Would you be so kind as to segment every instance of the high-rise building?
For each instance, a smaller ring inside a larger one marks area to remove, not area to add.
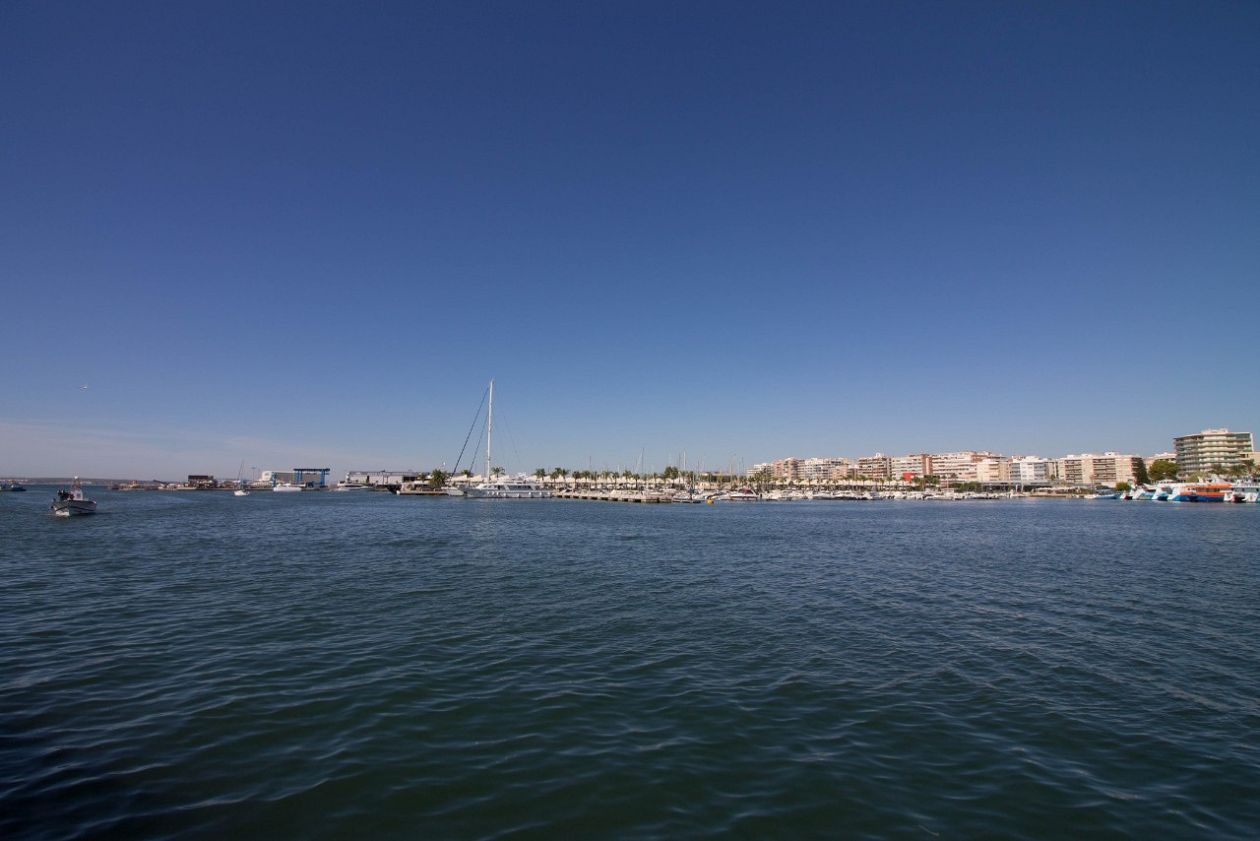
[[[1221,469],[1227,470],[1240,464],[1249,452],[1256,450],[1251,432],[1231,432],[1226,429],[1207,429],[1198,433],[1174,438],[1174,446],[1179,474],[1184,477],[1211,473]]]

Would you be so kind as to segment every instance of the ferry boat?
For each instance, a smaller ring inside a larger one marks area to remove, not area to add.
[[[77,476],[69,489],[59,490],[50,507],[55,516],[64,517],[87,515],[96,513],[97,503],[85,496]]]
[[[1200,483],[1175,483],[1172,487],[1172,492],[1168,500],[1176,502],[1224,502],[1226,492],[1232,492],[1234,486],[1230,483],[1212,482],[1204,482]]]

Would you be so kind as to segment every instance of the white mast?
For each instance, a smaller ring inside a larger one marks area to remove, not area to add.
[[[491,451],[493,420],[493,396],[494,380],[492,379],[489,385],[489,396],[487,430],[486,469],[486,482],[492,481],[491,466]]]

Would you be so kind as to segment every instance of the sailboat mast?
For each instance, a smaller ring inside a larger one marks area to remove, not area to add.
[[[487,431],[486,466],[486,482],[492,481],[491,472],[491,451],[493,424],[493,398],[494,380],[492,379],[489,385],[489,399],[488,408]]]

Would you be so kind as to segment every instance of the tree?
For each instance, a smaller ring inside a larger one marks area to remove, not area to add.
[[[535,470],[533,475],[540,480],[546,476],[546,470],[540,467]]]
[[[764,487],[771,484],[773,480],[773,475],[769,469],[763,468],[751,477],[754,484],[760,487]]]
[[[449,475],[439,469],[435,469],[430,472],[428,479],[428,483],[429,487],[436,490],[445,486]]]
[[[662,473],[662,478],[668,481],[679,478],[680,472],[678,468],[673,466],[666,466]]]
[[[1119,491],[1124,492],[1131,490],[1131,486],[1129,482],[1125,481],[1118,481],[1115,486],[1115,490]]]
[[[494,466],[491,470],[492,476],[502,475],[505,471],[503,467],[499,466]]]
[[[1166,459],[1156,459],[1150,467],[1148,473],[1150,480],[1157,482],[1172,480],[1177,477],[1177,466],[1174,461]]]
[[[1143,485],[1148,484],[1151,480],[1144,459],[1138,458],[1134,470],[1134,481],[1139,485]]]

